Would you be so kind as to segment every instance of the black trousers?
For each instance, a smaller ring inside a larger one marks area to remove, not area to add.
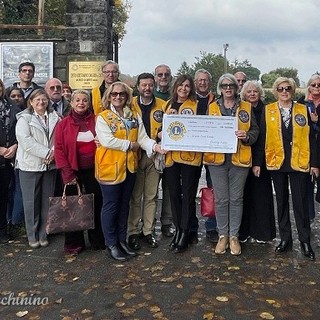
[[[173,222],[176,227],[185,230],[190,230],[191,224],[193,229],[195,229],[198,221],[195,210],[195,200],[198,186],[199,178],[201,174],[201,167],[178,163],[174,163],[173,166],[166,168],[167,180],[169,190],[172,212]]]
[[[310,242],[310,224],[308,208],[307,186],[308,176],[310,174],[295,171],[293,172],[287,172],[271,171],[271,176],[273,180],[276,196],[279,231],[281,240],[286,241],[292,241],[292,234],[289,207],[289,180],[291,191],[294,216],[298,233],[298,237],[300,241],[308,243]]]

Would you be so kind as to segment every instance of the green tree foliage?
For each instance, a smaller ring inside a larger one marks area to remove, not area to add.
[[[233,73],[233,74],[239,71],[240,71],[244,72],[247,76],[247,79],[250,80],[259,80],[260,76],[260,70],[254,67],[252,67],[251,63],[247,60],[242,61],[244,62],[240,62],[236,58],[234,62],[230,64],[231,73]]]
[[[216,54],[204,52],[200,52],[200,57],[195,57],[195,63],[190,66],[184,61],[178,70],[178,74],[189,74],[192,76],[194,76],[196,70],[203,68],[209,71],[213,78],[211,91],[215,92],[216,90],[218,80],[224,72],[224,57],[220,54]],[[237,71],[242,71],[247,74],[249,79],[255,80],[259,80],[260,71],[256,68],[252,67],[248,60],[242,62],[236,61],[228,66],[228,72],[233,73]]]
[[[263,87],[267,88],[271,88],[275,80],[280,76],[294,79],[298,87],[300,86],[300,82],[298,76],[298,70],[293,68],[278,68],[275,70],[273,70],[268,73],[262,75],[261,79]]]
[[[122,0],[124,1],[119,1],[119,5],[118,5],[114,7],[113,18],[113,25],[114,33],[117,34],[119,42],[121,42],[125,36],[126,32],[125,26],[129,18],[129,14],[132,7],[132,6],[131,2],[127,0]]]
[[[39,0],[26,0],[22,1],[10,0],[2,0],[3,5],[2,7],[3,13],[3,17],[2,21],[4,24],[25,25],[38,25],[38,10]],[[65,16],[67,0],[46,0],[44,6],[44,24],[53,26],[58,25],[65,25]],[[38,31],[27,29],[22,28],[20,29],[4,29],[5,33],[10,34],[16,34],[20,35],[27,34],[34,34]],[[60,34],[60,31],[56,30],[48,30],[46,34],[53,36]]]

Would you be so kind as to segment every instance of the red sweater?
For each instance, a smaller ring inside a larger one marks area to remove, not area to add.
[[[80,118],[72,111],[69,115],[60,121],[56,127],[55,132],[54,150],[56,166],[60,169],[62,177],[64,183],[68,183],[77,177],[77,171],[82,168],[79,166],[79,158],[83,155],[79,153],[79,143],[77,143],[78,132],[85,132],[84,127],[89,129],[95,137],[96,136],[95,129],[95,116],[91,113],[89,113],[85,116]],[[95,147],[92,146],[93,142],[88,142],[88,147],[83,149],[85,152],[85,156],[88,160],[87,150],[91,150],[93,152],[92,159],[92,166],[94,166],[94,159]],[[85,163],[86,167],[90,167],[88,163],[81,161],[80,162]]]

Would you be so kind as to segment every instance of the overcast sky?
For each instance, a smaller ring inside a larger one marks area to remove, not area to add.
[[[168,64],[174,74],[185,60],[191,66],[195,61],[195,57],[200,57],[200,52],[223,54],[223,44],[228,43],[227,59],[232,62],[236,59],[242,61],[246,59],[263,74],[280,67],[296,68],[301,81],[307,81],[313,73],[320,70],[320,51],[319,0],[182,0],[131,0],[132,5],[129,20],[126,26],[127,32],[119,50],[119,62],[121,72],[132,76],[144,72],[153,72],[155,66],[162,63]]]

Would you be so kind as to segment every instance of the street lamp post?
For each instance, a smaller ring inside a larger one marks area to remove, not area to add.
[[[227,60],[226,53],[229,47],[229,44],[227,43],[225,44],[223,44],[224,54],[224,73],[227,73]]]

